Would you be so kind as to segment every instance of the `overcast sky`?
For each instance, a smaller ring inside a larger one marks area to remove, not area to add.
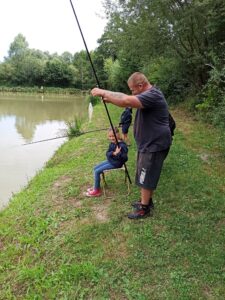
[[[0,0],[0,62],[4,57],[8,55],[9,46],[13,41],[16,36],[20,33],[25,36],[30,48],[37,49],[44,51],[49,51],[51,54],[56,52],[59,54],[68,51],[73,54],[85,48],[73,13],[71,5],[69,0]],[[104,11],[101,0],[72,0],[82,30],[89,50],[94,50],[97,46],[97,39],[101,37],[106,23],[106,19],[104,19]]]

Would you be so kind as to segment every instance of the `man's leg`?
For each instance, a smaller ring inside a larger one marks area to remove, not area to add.
[[[154,190],[147,189],[143,188],[141,188],[141,204],[145,205],[149,205],[150,200],[153,196]]]
[[[136,219],[143,218],[149,215],[154,206],[152,199],[153,193],[157,186],[161,172],[164,161],[168,153],[168,149],[160,152],[150,153],[138,153],[137,162],[136,180],[136,184],[140,187],[141,191],[141,197],[140,201],[132,203],[132,205],[136,210],[132,213],[128,214],[128,218],[132,219]]]
[[[154,209],[154,205],[153,201],[152,197],[153,199],[154,190],[151,190],[142,188],[140,189],[140,193],[141,195],[140,200],[136,201],[135,201],[131,204],[134,208],[138,208],[140,205],[140,204],[148,206],[152,209]]]

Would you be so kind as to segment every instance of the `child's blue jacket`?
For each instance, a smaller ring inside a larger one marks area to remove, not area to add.
[[[119,140],[118,145],[121,149],[121,150],[115,157],[113,154],[114,151],[116,150],[117,144],[113,143],[111,143],[110,142],[109,147],[106,153],[107,160],[116,168],[120,168],[128,159],[128,149],[126,143],[122,141],[120,141]]]

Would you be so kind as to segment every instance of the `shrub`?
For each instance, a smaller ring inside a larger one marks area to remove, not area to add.
[[[152,83],[159,87],[165,95],[168,102],[174,103],[178,103],[182,101],[186,97],[187,89],[189,84],[185,77],[183,73],[183,69],[179,61],[172,58],[168,58],[160,57],[153,61],[149,64],[143,68],[142,72],[143,71]]]
[[[211,122],[215,125],[225,128],[225,66],[221,67],[217,67],[213,67],[210,73],[210,78],[207,83],[202,90],[200,94],[201,99],[200,103],[196,103],[196,108],[199,113],[206,119]]]
[[[73,121],[71,121],[67,122],[67,133],[68,137],[72,137],[81,135],[82,134],[81,129],[82,123],[83,123],[82,119],[75,117]]]

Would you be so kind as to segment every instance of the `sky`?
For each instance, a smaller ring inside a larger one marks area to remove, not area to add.
[[[85,47],[76,22],[71,5],[69,0],[0,0],[0,61],[3,61],[4,57],[8,55],[8,51],[11,44],[19,33],[23,35],[28,43],[29,48],[43,51],[47,51],[51,54],[57,52],[60,56],[63,52],[67,51],[73,54],[85,49]],[[89,51],[95,49],[98,45],[96,40],[102,36],[106,22],[104,15],[102,0],[72,0],[73,5],[75,10]]]

